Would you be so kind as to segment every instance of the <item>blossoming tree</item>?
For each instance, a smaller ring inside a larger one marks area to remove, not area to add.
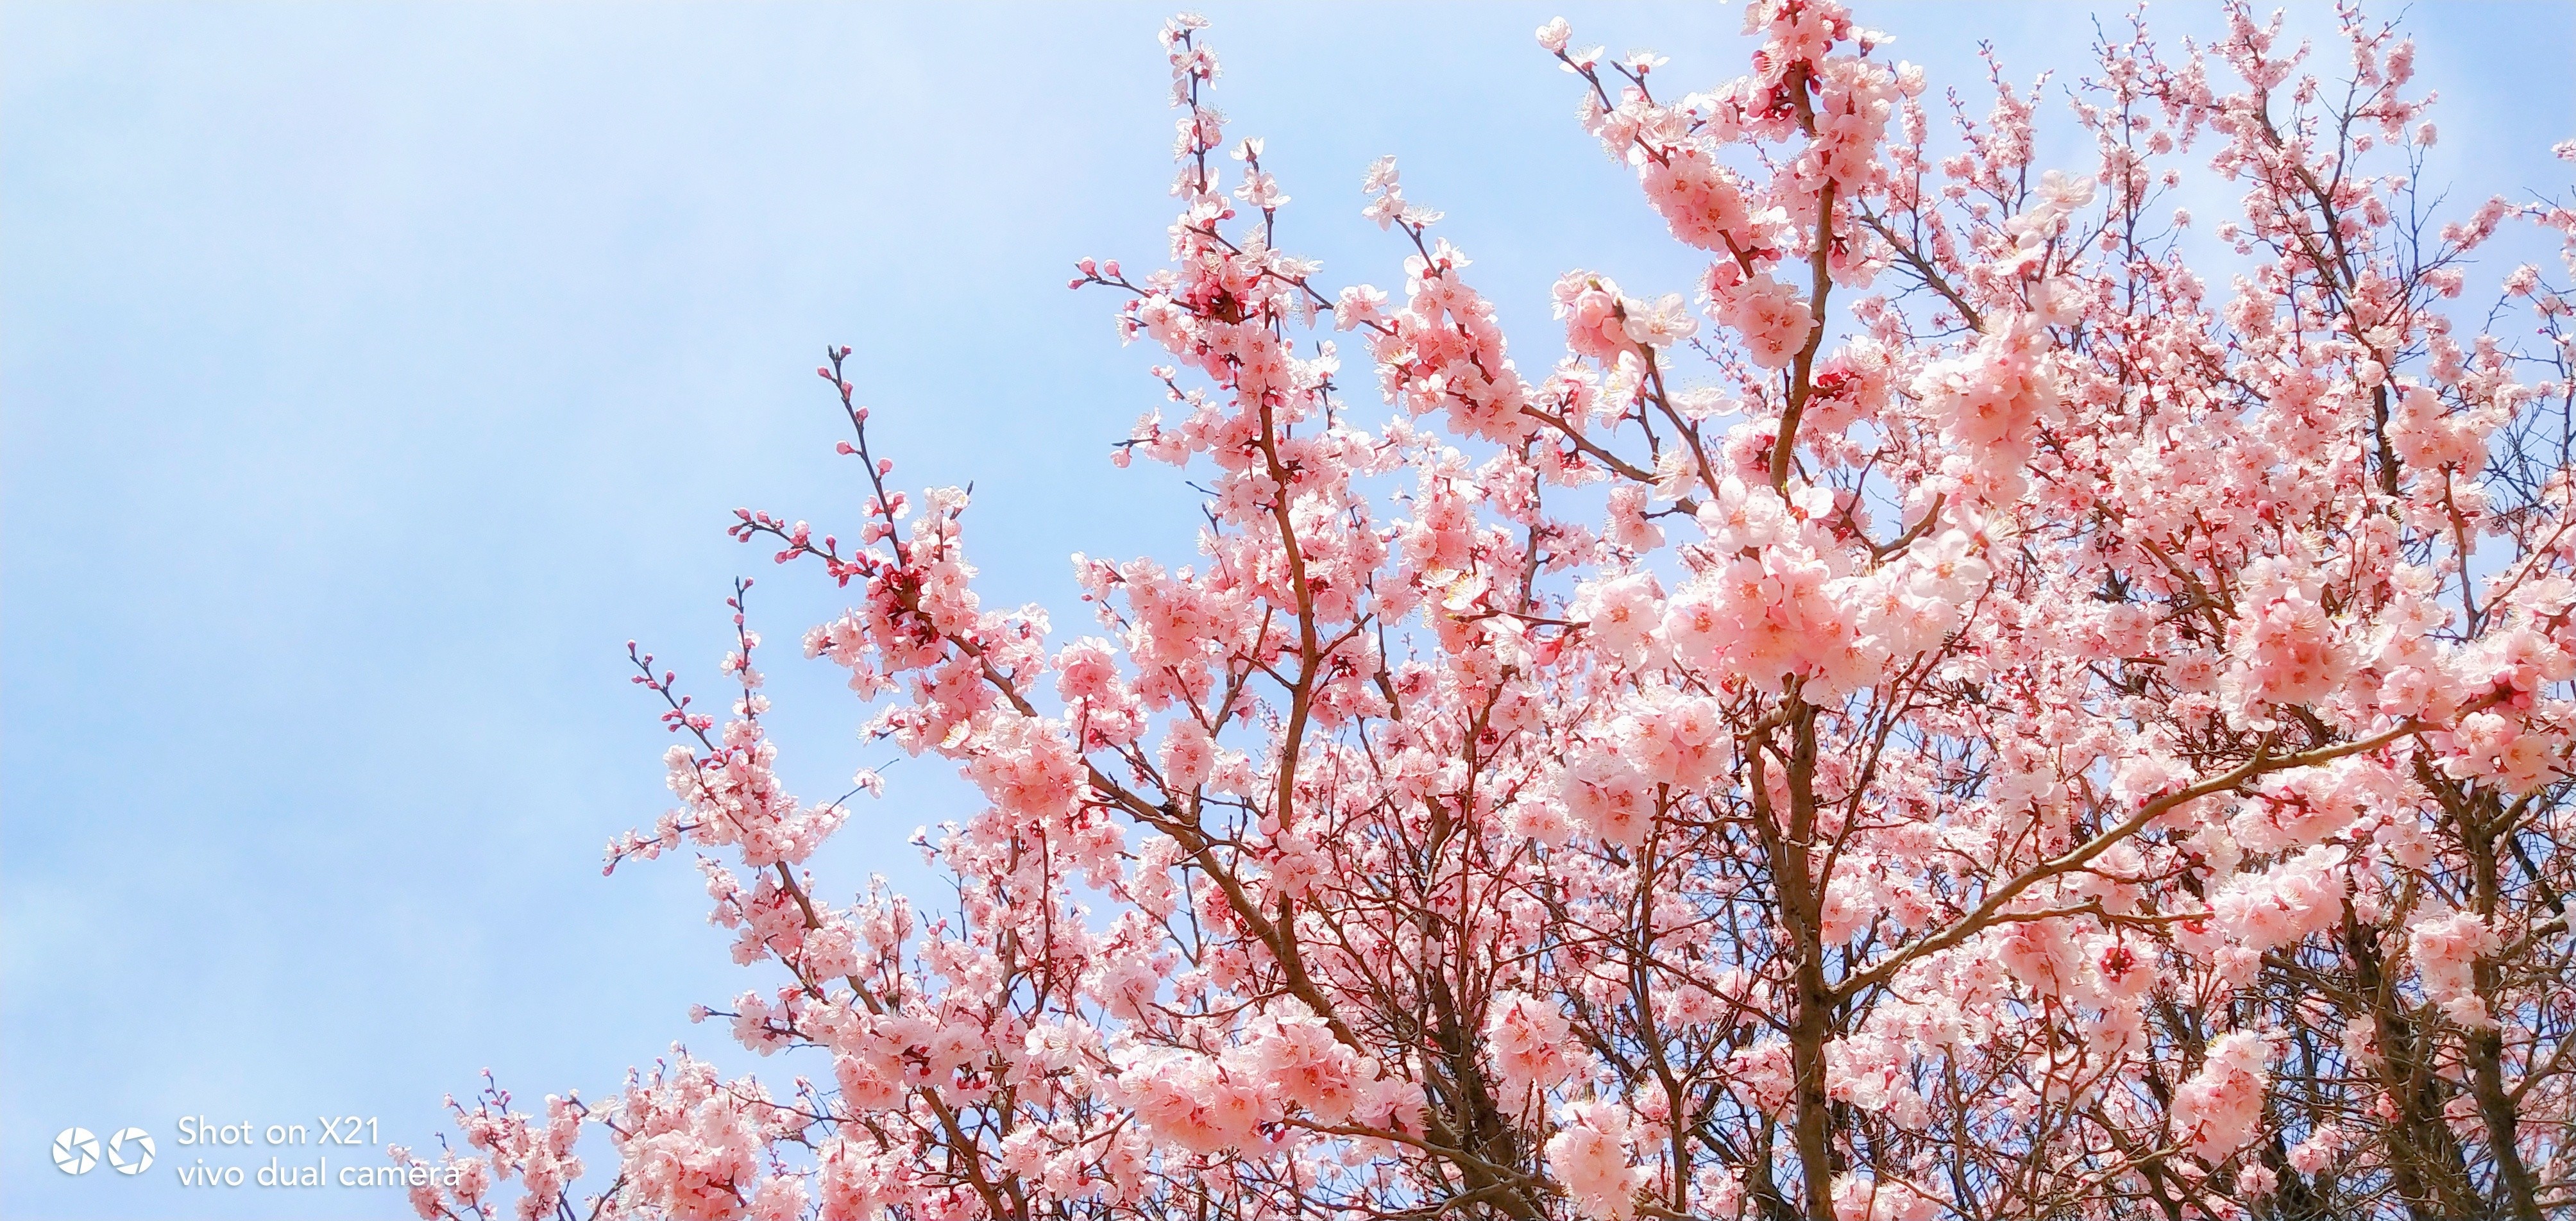
[[[1561,20],[1537,38],[1581,90],[1581,120],[1704,267],[1689,295],[1638,296],[1580,269],[1554,289],[1562,330],[1509,350],[1492,308],[1388,161],[1367,171],[1367,213],[1404,255],[1401,289],[1333,285],[1282,246],[1283,187],[1209,105],[1218,62],[1192,17],[1167,26],[1180,164],[1168,262],[1147,273],[1083,259],[1073,286],[1109,294],[1169,399],[1115,451],[1213,478],[1198,554],[1185,565],[1076,559],[1098,631],[1063,640],[1043,615],[978,602],[961,492],[897,490],[836,350],[822,374],[844,408],[866,512],[840,536],[747,510],[732,531],[846,588],[849,610],[805,634],[805,653],[845,669],[878,737],[954,763],[985,805],[931,844],[957,900],[939,913],[806,867],[845,812],[782,791],[739,587],[729,717],[698,711],[645,655],[636,681],[667,703],[674,812],[611,845],[609,865],[693,849],[720,922],[766,979],[721,1011],[741,1044],[807,1075],[732,1079],[681,1053],[603,1104],[558,1097],[530,1116],[496,1088],[459,1107],[458,1185],[414,1189],[421,1216],[1231,1221],[1446,1218],[2520,1218],[2576,1210],[2576,990],[2566,913],[2576,597],[2569,307],[2535,267],[2470,292],[2471,255],[2508,224],[2554,229],[2576,274],[2576,211],[2496,201],[2444,220],[2416,181],[2432,131],[2402,38],[2346,9],[2330,70],[2240,9],[2216,44],[2163,51],[2139,28],[2104,40],[2070,107],[2089,164],[2033,165],[2034,96],[1996,80],[1984,112],[1926,102],[1924,78],[1828,0],[1754,0],[1750,72],[1704,93],[1673,94],[1661,58],[1578,49]],[[2242,212],[2202,237],[2169,201],[2186,170],[2234,184]],[[1377,394],[1352,391],[1326,327],[1365,353]],[[580,1186],[582,1133],[598,1132],[616,1164]]]

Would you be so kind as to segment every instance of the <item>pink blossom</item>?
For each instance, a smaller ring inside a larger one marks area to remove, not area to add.
[[[2172,1113],[2176,1133],[2203,1161],[2217,1162],[2257,1138],[2264,1095],[2265,1067],[2275,1053],[2273,1045],[2256,1032],[2238,1031],[2219,1036],[2207,1046],[2200,1069],[2176,1087]]]
[[[1577,825],[1588,833],[1613,844],[1631,848],[1643,842],[1652,827],[1653,807],[1646,779],[1626,761],[1606,750],[1597,750],[1582,757],[1562,773],[1558,795]]]
[[[2492,1026],[2494,1020],[2476,990],[2475,967],[2480,959],[2496,953],[2502,944],[2493,931],[2471,913],[2453,912],[2443,916],[2417,919],[2407,930],[2407,944],[2426,998],[2463,1026]]]
[[[1550,1173],[1569,1190],[1585,1215],[1624,1221],[1634,1215],[1634,1192],[1651,1176],[1650,1168],[1630,1165],[1629,1142],[1634,1139],[1632,1121],[1626,1112],[1609,1103],[1587,1102],[1572,1106],[1568,1122],[1545,1143],[1545,1160]]]

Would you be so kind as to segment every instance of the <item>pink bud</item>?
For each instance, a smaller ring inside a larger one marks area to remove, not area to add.
[[[1103,271],[1106,276],[1114,278],[1120,275],[1118,260],[1112,259],[1103,263]]]
[[[846,441],[836,444],[836,453],[843,455],[850,455],[856,452],[855,447]]]
[[[880,459],[877,464],[877,470],[880,475],[890,474],[893,468],[893,464],[891,459]]]
[[[827,366],[818,366],[816,370],[818,376],[828,380],[833,377],[831,369]]]

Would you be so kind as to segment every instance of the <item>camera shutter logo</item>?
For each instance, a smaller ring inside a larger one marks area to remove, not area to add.
[[[59,1133],[52,1143],[52,1154],[58,1169],[67,1174],[77,1175],[86,1173],[95,1167],[99,1159],[99,1145],[96,1137],[85,1128],[71,1127]]]
[[[107,1147],[107,1157],[116,1170],[125,1175],[138,1175],[149,1169],[154,1158],[155,1146],[149,1133],[138,1127],[129,1127],[112,1134]]]

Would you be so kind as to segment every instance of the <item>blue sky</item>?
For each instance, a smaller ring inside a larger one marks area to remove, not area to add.
[[[596,1098],[677,1039],[742,1065],[686,1008],[771,982],[731,965],[684,860],[597,874],[601,844],[664,809],[653,706],[627,682],[622,642],[636,637],[714,699],[728,579],[754,573],[790,779],[819,798],[894,752],[856,740],[859,712],[828,671],[793,659],[795,638],[839,603],[818,572],[777,570],[721,533],[736,504],[846,524],[858,499],[813,365],[825,343],[844,342],[902,484],[975,483],[969,530],[990,603],[1045,602],[1063,635],[1085,630],[1066,556],[1189,553],[1192,495],[1164,470],[1112,471],[1107,448],[1155,401],[1146,352],[1116,345],[1109,296],[1064,291],[1070,262],[1086,253],[1150,267],[1162,252],[1171,129],[1153,6],[985,8],[903,13],[807,6],[10,6],[0,10],[0,1214],[15,1218],[404,1216],[394,1194],[181,1189],[173,1165],[264,1165],[270,1152],[176,1147],[179,1116],[263,1125],[373,1116],[384,1139],[426,1144],[484,1066],[527,1097],[575,1087]],[[1531,43],[1531,28],[1566,10],[1581,40],[1660,49],[1676,82],[1710,85],[1743,70],[1733,7],[1212,7],[1233,134],[1258,135],[1289,193],[1285,244],[1325,261],[1330,281],[1399,282],[1401,249],[1357,215],[1361,168],[1398,153],[1411,199],[1442,210],[1533,367],[1553,359],[1545,285],[1575,265],[1608,271],[1634,292],[1686,291],[1694,266],[1572,120],[1575,88]],[[2428,175],[2464,199],[2566,186],[2547,144],[2576,134],[2576,5],[2427,6],[2416,28],[2444,135]],[[1877,5],[1900,54],[1976,96],[1975,40],[1994,39],[2016,76],[2076,67],[2090,31],[2077,4]],[[926,893],[911,830],[967,811],[964,789],[934,761],[903,761],[816,867],[844,894],[876,871]],[[72,1125],[151,1130],[164,1163],[139,1180],[57,1174],[44,1146]],[[2207,29],[2206,7],[2174,5],[2159,25]]]

